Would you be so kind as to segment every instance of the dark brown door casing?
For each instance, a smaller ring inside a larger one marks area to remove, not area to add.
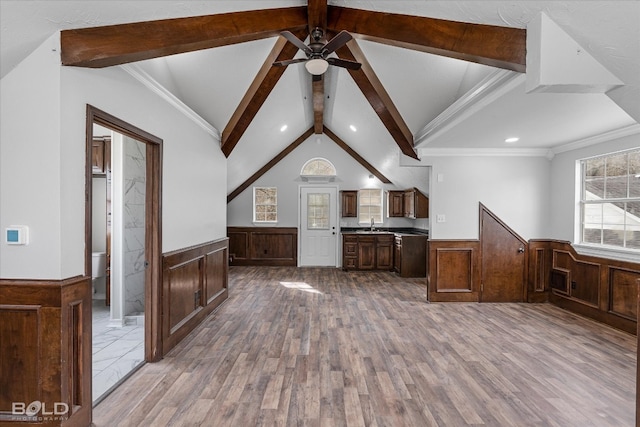
[[[480,302],[525,302],[526,278],[527,242],[518,235],[481,204],[480,209],[480,232],[482,265]]]

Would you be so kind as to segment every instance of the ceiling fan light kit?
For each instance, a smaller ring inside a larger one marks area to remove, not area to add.
[[[309,60],[305,63],[305,67],[310,74],[315,75],[322,75],[327,71],[329,64],[326,60],[319,58]]]

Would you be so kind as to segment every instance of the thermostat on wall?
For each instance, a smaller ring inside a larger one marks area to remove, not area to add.
[[[7,244],[16,245],[24,245],[28,244],[29,236],[29,231],[27,226],[11,226],[6,228],[6,232],[5,237]]]

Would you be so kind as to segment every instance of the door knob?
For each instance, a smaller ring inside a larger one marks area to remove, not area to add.
[[[522,247],[521,247],[519,248],[518,249],[518,253],[524,253],[525,251],[526,250]]]

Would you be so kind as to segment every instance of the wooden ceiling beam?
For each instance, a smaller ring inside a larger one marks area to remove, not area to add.
[[[313,134],[313,128],[310,128],[267,163],[227,196],[227,203],[231,202],[235,198],[274,166]]]
[[[323,75],[312,75],[312,95],[313,101],[314,123],[314,134],[323,134],[324,112],[324,80]]]
[[[430,18],[346,8],[337,6],[328,6],[327,29],[336,32],[347,30],[355,37],[395,46],[478,63],[519,72],[526,72],[526,30],[515,28],[452,21]]]
[[[392,182],[372,165],[368,162],[362,157],[345,142],[341,139],[333,132],[328,128],[324,125],[324,133],[340,147],[345,151],[360,164],[364,167],[381,181],[384,183],[391,184]]]
[[[307,17],[307,7],[295,7],[237,12],[213,15],[161,20],[97,27],[67,30],[61,31],[61,56],[63,65],[99,68],[222,46],[276,36],[283,30],[297,31],[303,29],[306,35]]]
[[[299,49],[292,44],[287,42],[285,38],[280,36],[258,72],[256,76],[224,129],[222,133],[221,142],[221,148],[226,157],[230,157],[229,156],[279,80],[287,67],[278,67],[272,66],[273,62],[292,59]],[[305,29],[294,33],[298,38],[307,33]]]
[[[308,22],[308,29],[310,33],[315,27],[321,28],[326,33],[327,21],[327,0],[309,0],[307,8]]]
[[[361,63],[362,67],[358,70],[347,70],[386,128],[403,153],[408,156],[417,159],[418,157],[414,149],[413,138],[412,133],[406,124],[389,95],[373,70],[373,69],[355,40],[351,40],[344,46],[336,51],[339,57],[345,59]]]

